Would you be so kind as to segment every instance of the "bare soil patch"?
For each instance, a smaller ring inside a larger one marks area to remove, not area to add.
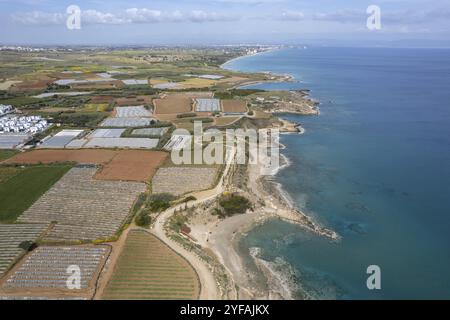
[[[130,97],[119,98],[115,100],[116,104],[119,106],[124,106],[143,105],[151,105],[152,103],[152,97],[148,96],[128,96]]]
[[[4,164],[46,164],[66,162],[75,162],[81,164],[88,164],[103,165],[94,177],[95,179],[102,180],[136,181],[143,182],[149,181],[153,176],[157,168],[164,162],[168,155],[167,153],[158,151],[130,150],[88,150],[36,150],[19,154],[1,163]]]
[[[245,101],[239,100],[222,100],[222,103],[223,111],[227,113],[243,113],[247,112],[247,105]]]
[[[164,152],[154,151],[148,151],[150,152],[132,150],[128,151],[121,151],[107,164],[102,167],[93,178],[103,180],[116,180],[139,181],[149,181],[154,175],[158,167],[162,165],[167,158],[168,154]]]

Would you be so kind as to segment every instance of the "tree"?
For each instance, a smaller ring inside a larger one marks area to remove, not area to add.
[[[151,224],[152,220],[148,213],[146,211],[142,211],[140,212],[139,212],[135,219],[135,222],[137,226],[143,227],[147,227]]]

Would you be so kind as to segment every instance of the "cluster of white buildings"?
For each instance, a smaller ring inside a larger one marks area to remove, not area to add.
[[[49,126],[48,122],[40,116],[24,116],[8,115],[0,118],[0,134],[5,133],[16,133],[35,134],[46,130]]]
[[[13,112],[14,109],[13,108],[11,105],[4,105],[0,104],[0,117],[1,117],[9,113]]]
[[[5,45],[0,47],[0,51],[13,51],[32,52],[40,52],[45,51],[48,49],[42,48],[25,47],[21,46],[5,46]]]

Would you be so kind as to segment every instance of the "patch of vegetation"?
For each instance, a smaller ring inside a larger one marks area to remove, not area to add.
[[[258,93],[265,92],[264,90],[256,89],[230,89],[232,90],[215,92],[214,97],[218,99],[232,99],[236,97],[240,97],[247,96]]]
[[[5,160],[15,155],[16,153],[17,155],[17,151],[13,150],[0,150],[0,162]]]
[[[0,183],[0,223],[12,223],[26,210],[58,181],[67,171],[71,169],[71,165],[53,165],[51,166],[33,166],[22,169],[12,177]]]
[[[19,248],[27,252],[34,250],[37,246],[37,244],[35,242],[31,241],[24,241],[19,244]]]
[[[144,211],[139,212],[135,219],[135,222],[137,226],[143,227],[147,227],[151,224],[152,220],[150,216],[146,210],[142,210]]]
[[[246,198],[242,196],[234,194],[229,195],[224,195],[219,201],[219,205],[220,207],[215,210],[214,214],[222,218],[229,217],[238,214],[245,214],[248,210],[252,208],[251,202]]]
[[[98,103],[100,104],[92,103],[87,103],[89,104],[85,104],[82,109],[83,112],[103,112],[107,111],[109,105],[104,103]]]
[[[186,227],[186,222],[187,224],[188,219],[185,215],[179,212],[178,213],[174,213],[169,222],[170,226],[171,229],[178,233],[179,232],[184,228]]]
[[[141,193],[138,197],[132,209],[132,211],[133,215],[134,215],[139,212],[141,208],[142,208],[146,201],[148,194],[144,193]]]
[[[197,114],[195,113],[185,113],[181,114],[179,114],[178,113],[177,118],[183,119],[181,118],[192,118],[197,116]]]
[[[13,97],[4,99],[0,99],[0,104],[9,105],[11,105],[15,107],[19,107],[30,104],[35,103],[41,101],[39,100],[41,99],[32,97],[26,96],[21,96],[17,97]]]
[[[109,115],[106,113],[85,113],[65,112],[53,114],[52,113],[50,122],[55,123],[60,123],[64,125],[76,127],[87,127],[91,128],[95,127]]]
[[[183,198],[183,202],[187,202],[196,201],[197,199],[197,198],[191,195],[192,196],[189,196],[184,199]]]
[[[11,178],[19,172],[20,170],[19,168],[12,166],[6,166],[4,167],[0,167],[0,183],[6,181]]]
[[[197,121],[199,121],[203,123],[211,123],[215,121],[211,118],[193,118],[195,119],[191,119],[190,122],[193,123]]]
[[[149,196],[146,203],[146,208],[155,213],[157,212],[161,212],[169,208],[171,204],[171,203],[176,197],[170,194],[164,193],[160,194],[154,194]]]

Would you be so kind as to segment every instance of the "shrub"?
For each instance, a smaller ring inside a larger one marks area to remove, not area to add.
[[[193,196],[190,196],[186,197],[184,200],[183,198],[183,202],[185,202],[196,201],[197,199],[197,198]]]
[[[165,193],[161,193],[163,194],[155,194],[150,196],[147,201],[146,207],[152,212],[160,212],[165,210],[169,208],[170,206],[171,200],[172,202],[175,198],[173,195]]]
[[[222,197],[219,201],[219,206],[223,209],[222,213],[226,216],[231,216],[237,214],[242,214],[246,213],[247,210],[251,208],[251,202],[246,198],[242,196],[231,194],[233,195],[226,195]],[[217,212],[218,216],[223,216],[221,215]]]
[[[151,223],[151,218],[148,213],[145,210],[140,212],[139,213],[136,217],[135,220],[136,225],[142,227],[148,227]]]
[[[190,118],[195,117],[198,115],[195,113],[182,113],[184,114],[179,114],[178,113],[177,118]]]

